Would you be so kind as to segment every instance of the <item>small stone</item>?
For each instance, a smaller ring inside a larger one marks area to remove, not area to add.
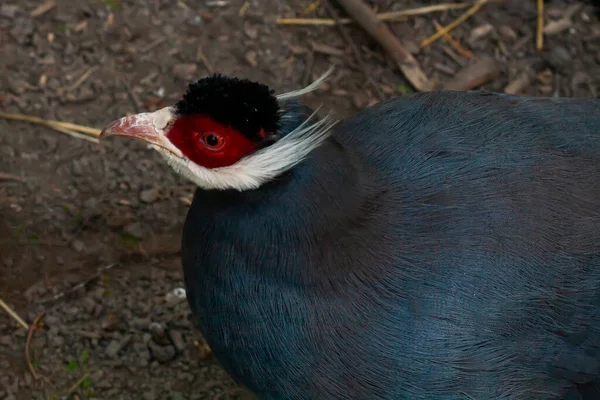
[[[197,64],[188,63],[186,64],[178,64],[173,67],[172,72],[173,76],[178,79],[185,81],[188,81],[193,79],[196,73],[197,69]]]
[[[9,335],[3,335],[5,336],[0,336],[0,345],[7,346],[5,347],[10,347],[13,345],[13,341],[11,336]]]
[[[245,53],[245,59],[252,67],[256,67],[258,64],[257,58],[258,58],[256,51],[251,50]]]
[[[109,331],[114,331],[118,328],[119,324],[119,320],[113,316],[109,315],[102,319],[101,324],[102,329]]]
[[[111,341],[107,347],[105,351],[106,355],[112,358],[113,358],[122,350],[127,346],[129,345],[132,340],[133,336],[131,335],[126,335],[121,341],[115,340]]]
[[[156,397],[154,393],[152,392],[145,392],[143,395],[143,399],[146,400],[156,400]]]
[[[87,297],[82,300],[84,310],[89,314],[91,314],[94,312],[96,305],[96,303],[92,298],[88,297]]]
[[[24,80],[18,79],[11,79],[6,82],[11,92],[16,95],[20,95],[24,93],[26,89],[27,85],[27,84]]]
[[[353,104],[356,109],[360,109],[364,108],[367,103],[368,100],[364,94],[357,92],[355,92],[352,97]]]
[[[483,38],[488,35],[492,32],[494,28],[493,25],[489,24],[485,24],[477,27],[473,29],[472,30],[469,37],[468,42],[471,43],[475,42]]]
[[[109,357],[111,358],[115,357],[118,353],[120,351],[121,347],[120,341],[114,340],[109,343],[105,350],[105,354]]]
[[[133,349],[137,354],[139,358],[139,359],[149,361],[151,357],[147,344],[137,342],[132,345]]]
[[[560,70],[564,70],[570,66],[572,62],[572,57],[569,51],[564,47],[560,45],[557,45],[552,47],[549,60],[548,61],[556,68]]]
[[[147,344],[148,343],[152,340],[152,335],[149,333],[145,333],[142,335],[142,339],[143,343]]]
[[[246,23],[244,27],[244,31],[247,37],[253,40],[254,40],[258,38],[258,30],[256,26],[251,25],[248,23]]]
[[[159,192],[157,188],[153,188],[151,189],[145,190],[140,193],[140,200],[145,203],[151,203],[155,201],[158,197]]]
[[[180,331],[176,330],[171,330],[169,333],[170,338],[172,343],[178,352],[183,352],[185,349],[186,345],[182,335]]]
[[[137,330],[148,330],[152,321],[148,318],[136,318],[131,321],[130,324],[131,327]]]
[[[141,224],[138,222],[132,222],[124,227],[124,232],[138,239],[140,239],[144,237],[144,231]]]
[[[73,243],[73,247],[75,251],[80,252],[81,252],[84,250],[85,246],[83,242],[79,240],[75,240]]]
[[[0,16],[10,19],[14,18],[19,10],[17,5],[9,5],[5,4],[1,6],[0,7]]]
[[[154,342],[161,345],[168,345],[170,342],[166,331],[162,325],[158,323],[155,322],[150,325],[149,330],[150,328],[150,333]]]
[[[501,34],[506,37],[512,40],[516,40],[518,37],[516,33],[511,27],[504,25],[503,25],[498,28],[498,29]]]
[[[175,348],[171,345],[161,346],[152,341],[151,341],[148,346],[152,355],[157,361],[161,363],[165,363],[173,359],[176,353]]]

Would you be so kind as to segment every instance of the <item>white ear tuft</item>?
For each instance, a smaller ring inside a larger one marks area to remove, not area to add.
[[[335,70],[332,65],[324,74],[315,81],[308,86],[304,88],[294,91],[286,93],[281,94],[276,96],[279,101],[283,101],[302,96],[313,91],[317,90],[322,84],[331,74]]]

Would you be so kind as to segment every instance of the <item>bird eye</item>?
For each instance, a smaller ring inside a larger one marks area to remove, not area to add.
[[[207,132],[201,135],[201,140],[202,144],[209,150],[217,151],[223,148],[225,141],[224,137],[211,132]]]

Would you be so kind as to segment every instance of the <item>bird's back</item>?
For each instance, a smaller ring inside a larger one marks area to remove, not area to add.
[[[600,376],[600,107],[599,101],[559,99],[532,99],[476,92],[444,92],[406,96],[366,110],[339,125],[331,141],[279,183],[257,194],[198,192],[189,214],[184,239],[184,267],[192,309],[201,315],[200,325],[213,349],[232,374],[265,398],[406,399],[554,399],[578,389],[575,383],[594,385]],[[299,190],[299,184],[313,191]]]

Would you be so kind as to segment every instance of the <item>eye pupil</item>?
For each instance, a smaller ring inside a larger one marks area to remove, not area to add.
[[[212,135],[207,135],[205,139],[206,143],[210,146],[212,146],[214,147],[219,145],[219,140],[216,136],[211,134]]]

